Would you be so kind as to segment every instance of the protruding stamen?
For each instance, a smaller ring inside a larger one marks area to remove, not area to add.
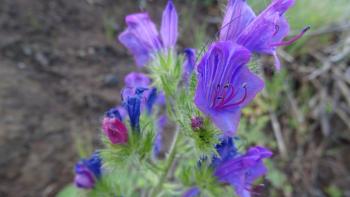
[[[302,36],[312,27],[308,26],[304,28],[299,34],[295,36],[291,39],[287,41],[283,41],[275,43],[273,43],[272,42],[271,47],[286,46],[289,45],[293,43],[302,37]]]
[[[235,106],[242,104],[246,99],[247,97],[247,86],[248,85],[244,84],[243,83],[242,88],[244,88],[244,94],[241,100],[238,101],[234,103],[222,106],[223,108]]]

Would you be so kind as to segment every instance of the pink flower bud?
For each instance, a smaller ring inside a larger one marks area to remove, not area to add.
[[[125,125],[117,118],[112,118],[106,117],[103,119],[103,123],[102,127],[103,131],[105,134],[109,139],[112,144],[123,144],[127,143],[128,139],[128,131]]]

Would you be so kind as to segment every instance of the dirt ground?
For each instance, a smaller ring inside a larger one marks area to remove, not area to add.
[[[123,25],[123,16],[128,12],[137,10],[137,7],[125,4],[120,8],[120,4],[125,1],[105,0],[100,1],[42,0],[0,0],[0,159],[0,196],[4,197],[41,196],[52,196],[63,186],[72,180],[74,163],[78,158],[74,144],[73,136],[91,136],[93,142],[98,143],[99,120],[104,111],[118,102],[119,98],[119,90],[123,83],[123,76],[130,70],[134,68],[124,49],[112,39],[108,39],[106,35],[105,22],[106,17],[113,15],[117,24]]]

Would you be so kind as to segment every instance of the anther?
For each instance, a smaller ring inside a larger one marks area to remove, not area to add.
[[[274,37],[279,31],[280,29],[280,26],[279,25],[275,25],[275,32],[273,34]]]

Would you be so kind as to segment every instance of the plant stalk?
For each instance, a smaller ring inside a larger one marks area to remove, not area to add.
[[[161,190],[163,186],[164,181],[165,182],[170,170],[173,165],[176,156],[177,150],[177,145],[179,136],[178,131],[175,135],[174,143],[173,147],[170,152],[166,166],[164,170],[161,175],[157,185],[153,190],[151,194],[152,197],[154,197],[158,196],[158,195]]]

